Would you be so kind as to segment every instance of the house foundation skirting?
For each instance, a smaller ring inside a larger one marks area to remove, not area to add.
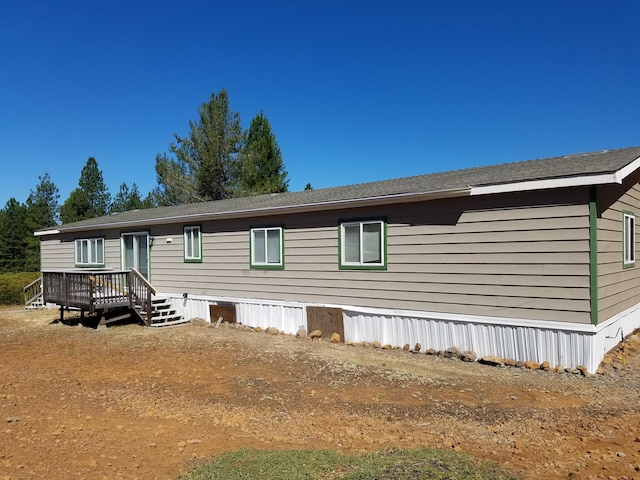
[[[589,372],[594,373],[600,364],[605,353],[615,347],[622,337],[627,335],[640,326],[640,303],[598,325],[493,317],[486,317],[360,307],[328,304],[309,304],[294,302],[227,297],[197,296],[178,294],[166,294],[185,319],[201,318],[209,322],[218,320],[210,318],[209,304],[235,304],[237,322],[248,326],[265,328],[274,327],[286,333],[294,334],[301,328],[307,329],[306,306],[340,308],[343,312],[345,342],[377,342],[401,347],[407,344],[412,348],[419,342],[423,351],[429,349],[444,350],[455,346],[462,351],[474,351],[478,357],[493,355],[518,361],[548,362],[553,367],[557,365],[567,368],[586,367]]]

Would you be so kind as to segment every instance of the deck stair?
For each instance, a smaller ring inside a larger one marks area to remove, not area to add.
[[[152,299],[151,304],[151,322],[148,326],[155,327],[161,327],[188,323],[188,321],[183,318],[172,305],[170,299],[163,297],[157,297]],[[148,313],[146,307],[137,305],[134,308],[135,310],[141,318],[148,318]]]
[[[28,310],[35,310],[39,309],[44,308],[45,304],[42,300],[42,295],[40,295],[37,299],[33,300],[29,303],[24,306]]]
[[[43,298],[42,283],[42,277],[39,277],[24,288],[24,293],[25,307],[27,310],[31,310],[43,308],[45,305]]]

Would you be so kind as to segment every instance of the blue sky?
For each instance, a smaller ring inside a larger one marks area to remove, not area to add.
[[[609,2],[591,0],[491,1],[464,0],[418,1],[226,1],[45,1],[1,0],[0,11],[0,208],[12,196],[24,202],[42,174],[49,173],[64,201],[77,185],[80,171],[89,156],[96,157],[112,196],[122,182],[137,183],[143,195],[156,186],[155,156],[167,150],[174,133],[187,135],[189,120],[196,120],[198,106],[225,87],[233,110],[240,113],[244,128],[262,110],[270,121],[289,172],[290,190],[301,190],[309,181],[315,189],[473,166],[640,145],[640,2],[633,0]]]

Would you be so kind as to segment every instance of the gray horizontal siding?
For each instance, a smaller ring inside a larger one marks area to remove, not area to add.
[[[41,270],[62,270],[69,269],[74,267],[74,256],[75,254],[73,242],[65,242],[57,238],[41,240]]]
[[[151,227],[151,282],[161,292],[297,301],[316,303],[391,308],[461,314],[589,323],[590,318],[589,283],[589,222],[587,189],[446,200],[376,208],[364,208],[307,215],[263,218],[256,225],[250,219],[199,223],[203,233],[203,263],[185,263],[183,255],[183,225]],[[338,266],[338,222],[367,218],[386,218],[387,224],[388,269],[384,271],[360,271],[340,270]],[[285,230],[285,268],[281,270],[252,270],[249,265],[249,229],[254,226],[282,225]],[[74,268],[73,236],[43,237],[43,269]],[[120,230],[109,230],[95,234],[105,238],[107,268],[120,269]],[[614,247],[603,243],[602,255],[617,255]],[[612,281],[610,286],[612,298],[620,295]],[[602,273],[609,265],[602,265]]]
[[[69,234],[52,237],[46,236],[41,238],[41,270],[66,270],[76,268],[75,261],[75,239],[100,237],[105,239],[105,268],[117,269],[121,269],[120,254],[120,240],[118,231],[111,231],[107,232],[97,232],[94,234],[86,234],[74,236]]]
[[[622,219],[623,211],[630,211],[636,215],[636,247],[640,246],[640,234],[637,229],[640,225],[640,188],[637,183],[639,179],[636,174],[622,185],[602,187],[598,189],[597,197],[599,206],[601,210],[597,221],[598,231],[598,289],[599,323],[635,305],[640,303],[640,261],[636,260],[636,266],[629,268],[623,268],[623,224]]]
[[[581,322],[589,322],[588,210],[585,191],[571,191],[564,194],[529,195],[530,206],[515,198],[507,210],[503,210],[496,199],[468,199],[391,207],[381,210],[361,209],[356,212],[330,212],[312,217],[298,216],[261,219],[259,226],[247,221],[203,222],[203,263],[190,264],[183,261],[182,227],[151,230],[154,237],[151,263],[153,284],[161,291],[392,308],[480,315]],[[388,269],[384,271],[351,271],[338,269],[338,221],[385,216],[388,221]],[[285,227],[285,270],[253,270],[249,268],[249,227],[280,224]]]

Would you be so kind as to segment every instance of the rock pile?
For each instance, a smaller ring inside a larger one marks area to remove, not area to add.
[[[539,370],[552,373],[589,376],[590,374],[585,366],[580,365],[575,368],[566,368],[560,365],[551,366],[549,362],[520,361],[509,358],[503,358],[493,355],[489,355],[478,358],[475,351],[462,351],[457,347],[453,346],[445,350],[437,351],[431,347],[423,352],[428,355],[436,355],[440,357],[467,362],[477,362],[484,365],[496,367],[510,367],[531,370]],[[626,354],[635,353],[640,349],[640,329],[625,338],[617,347],[605,355],[603,360],[596,373],[602,375],[614,375],[626,366]],[[223,321],[216,324],[209,324],[203,319],[196,318],[192,322],[195,326],[234,328],[241,330],[257,332],[265,332],[272,335],[287,334],[274,327],[263,328],[259,327],[254,328],[237,323],[230,323]],[[347,345],[356,346],[371,347],[384,350],[400,350],[412,353],[421,353],[422,345],[417,342],[413,348],[407,343],[402,347],[386,344],[382,345],[378,340],[371,342],[351,343]],[[308,334],[304,328],[300,328],[294,335],[299,338],[313,340],[324,338],[321,330],[314,330]],[[341,343],[342,339],[338,333],[334,332],[326,341],[332,343]]]

